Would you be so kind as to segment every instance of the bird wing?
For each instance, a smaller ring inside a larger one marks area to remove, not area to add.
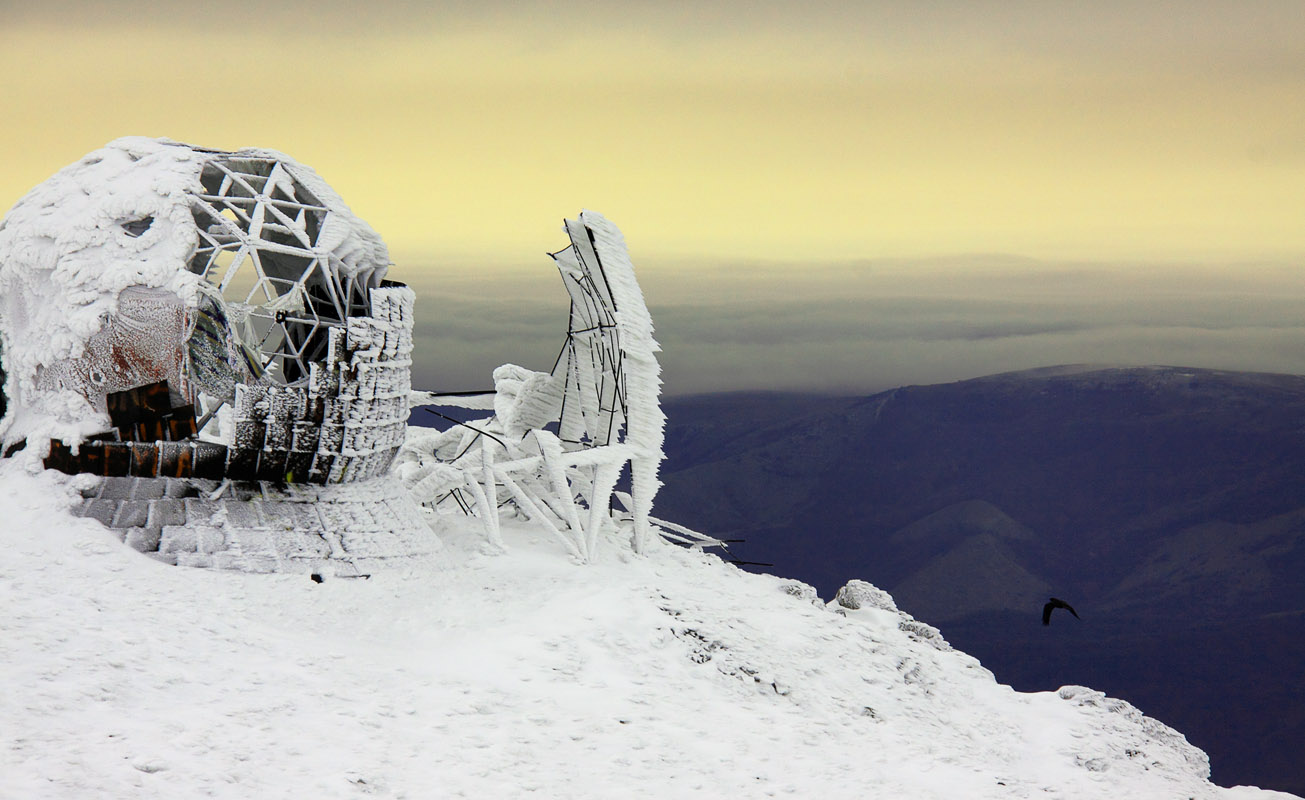
[[[1042,623],[1044,626],[1049,625],[1050,617],[1055,605],[1053,602],[1049,602],[1044,605],[1042,613]]]

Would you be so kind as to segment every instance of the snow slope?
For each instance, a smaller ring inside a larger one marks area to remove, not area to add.
[[[984,668],[893,609],[886,595],[861,587],[866,602],[856,610],[813,602],[795,582],[743,573],[712,556],[658,545],[644,558],[610,546],[596,564],[576,566],[544,532],[505,525],[506,555],[482,551],[479,527],[457,524],[442,531],[444,551],[404,572],[315,584],[301,576],[239,574],[164,566],[123,546],[96,522],[69,517],[75,479],[48,472],[33,476],[7,461],[0,468],[0,732],[0,798],[358,797],[813,797],[858,794],[880,797],[1250,798],[1287,795],[1211,786],[1205,756],[1174,731],[1086,688],[1022,695],[996,683]]]

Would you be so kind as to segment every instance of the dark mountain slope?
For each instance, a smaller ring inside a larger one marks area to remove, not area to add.
[[[1162,539],[1204,522],[1253,523],[1305,507],[1305,378],[1173,368],[1082,369],[1061,368],[995,376],[953,384],[904,388],[862,399],[818,399],[809,409],[787,400],[785,419],[776,421],[770,396],[733,395],[668,402],[668,459],[658,504],[661,515],[717,532],[749,535],[744,558],[804,565],[800,576],[828,593],[858,570],[890,586],[920,565],[919,552],[888,535],[949,506],[980,499],[1036,532],[1050,576],[1076,590],[1097,592],[1121,578]],[[760,424],[741,434],[754,405],[765,408]],[[729,419],[728,435],[717,435],[713,419]],[[821,543],[819,558],[807,559],[813,537]]]
[[[811,582],[827,597],[849,577],[866,578],[892,591],[902,609],[941,626],[945,635],[1019,689],[1047,689],[1080,682],[1123,696],[1183,730],[1212,756],[1216,781],[1255,783],[1305,794],[1305,768],[1297,757],[1305,724],[1305,692],[1295,684],[1302,670],[1305,598],[1305,377],[1165,367],[1109,368],[1075,366],[1006,374],[945,385],[905,387],[865,398],[810,398],[788,395],[727,395],[667,401],[668,443],[657,514],[715,534],[748,539],[733,549],[737,558],[776,564],[772,571]],[[1070,600],[1084,620],[1064,616],[1041,628],[1040,605],[1051,594]]]

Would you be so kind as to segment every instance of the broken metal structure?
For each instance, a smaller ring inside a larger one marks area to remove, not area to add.
[[[330,495],[329,487],[368,482],[387,471],[405,437],[409,396],[414,293],[385,277],[390,261],[383,243],[312,170],[273,150],[214,151],[163,140],[131,138],[117,141],[65,169],[19,202],[0,229],[0,318],[10,403],[2,429],[6,457],[18,453],[70,474],[89,473],[106,478],[89,491],[82,509],[169,562],[241,568],[355,571],[356,561],[430,550],[438,545],[413,503],[386,491]],[[318,512],[346,495],[351,514]]]
[[[571,300],[566,340],[551,371],[539,372],[508,364],[493,371],[495,391],[478,395],[414,393],[415,402],[493,411],[492,417],[455,424],[442,431],[412,430],[398,460],[398,473],[415,498],[432,509],[473,514],[482,521],[488,541],[502,547],[500,524],[504,515],[522,516],[555,535],[577,561],[592,561],[605,534],[628,532],[634,551],[643,552],[655,535],[690,546],[719,545],[719,541],[651,516],[663,451],[664,416],[660,407],[660,370],[652,324],[620,231],[601,215],[588,211],[564,223],[571,245],[551,254]],[[623,471],[629,469],[629,492],[615,490]]]
[[[339,250],[351,234],[347,224],[296,178],[285,158],[211,152],[198,177],[201,188],[190,197],[197,244],[185,268],[203,280],[194,284],[196,303],[190,307],[171,292],[130,286],[119,294],[117,312],[89,342],[82,357],[46,365],[37,381],[41,387],[72,388],[110,416],[112,429],[86,440],[75,455],[59,441],[46,465],[67,472],[90,472],[110,476],[230,478],[288,483],[336,483],[367,478],[384,471],[402,443],[406,422],[413,295],[409,289],[383,279],[388,263],[347,264]],[[147,215],[122,225],[127,236],[144,236],[154,221]],[[225,405],[232,413],[217,416]]]
[[[80,512],[116,529],[130,545],[171,563],[252,570],[352,574],[388,560],[429,553],[439,546],[414,499],[434,518],[442,512],[475,514],[492,544],[502,546],[501,521],[514,514],[552,531],[579,561],[593,560],[603,539],[626,532],[636,553],[658,536],[696,547],[720,542],[651,517],[663,440],[659,368],[651,322],[619,229],[592,211],[564,224],[571,245],[552,255],[571,301],[566,343],[549,373],[505,364],[494,372],[494,391],[477,395],[410,392],[414,294],[385,277],[390,258],[383,242],[312,170],[273,150],[216,151],[163,140],[128,138],[114,142],[57,174],[18,203],[0,226],[0,344],[6,357],[8,407],[0,427],[5,453],[63,472],[101,477],[86,488]],[[441,431],[407,428],[411,403],[458,405],[494,413]],[[399,482],[379,479],[397,462]],[[617,490],[628,469],[628,491]]]

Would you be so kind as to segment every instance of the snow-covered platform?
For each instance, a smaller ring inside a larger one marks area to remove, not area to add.
[[[438,552],[441,546],[416,504],[396,481],[383,478],[357,483],[325,486],[148,478],[77,476],[83,500],[73,511],[78,515],[100,521],[134,549],[169,564],[258,572],[291,572],[346,576],[363,575],[403,560]]]

